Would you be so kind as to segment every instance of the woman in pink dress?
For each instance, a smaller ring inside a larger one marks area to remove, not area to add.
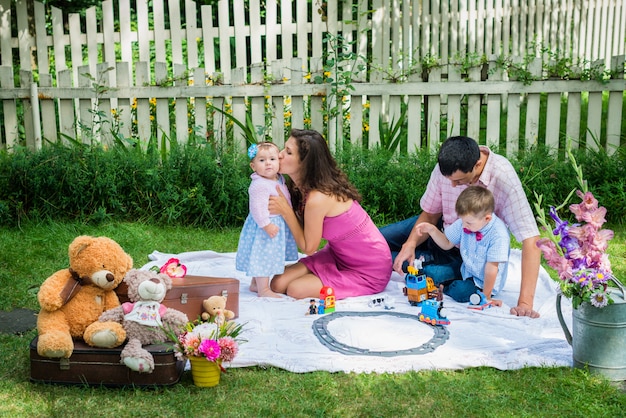
[[[279,156],[281,173],[287,175],[293,208],[279,190],[279,196],[271,196],[269,205],[270,213],[281,215],[289,226],[300,250],[308,256],[287,267],[284,273],[274,276],[270,286],[274,292],[286,294],[297,299],[317,298],[323,285],[333,287],[337,299],[378,293],[384,290],[390,278],[392,267],[391,253],[384,238],[369,216],[358,202],[360,194],[339,168],[331,154],[324,138],[316,131],[294,129]],[[322,239],[328,243],[318,252]]]

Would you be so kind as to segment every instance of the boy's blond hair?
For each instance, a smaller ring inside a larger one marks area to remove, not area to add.
[[[493,212],[495,206],[494,195],[487,189],[480,186],[469,186],[460,194],[456,202],[455,207],[458,216],[473,215],[481,216]]]

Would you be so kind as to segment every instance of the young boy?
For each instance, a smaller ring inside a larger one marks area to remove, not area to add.
[[[428,233],[438,246],[446,251],[458,245],[462,259],[461,273],[464,280],[451,283],[447,286],[471,286],[467,279],[473,279],[473,285],[484,293],[488,300],[495,306],[502,306],[502,301],[492,299],[504,286],[506,280],[507,266],[510,250],[510,236],[507,228],[503,221],[494,214],[494,198],[492,193],[486,188],[479,186],[469,186],[458,196],[455,206],[456,211],[459,218],[442,232],[435,225],[428,223],[420,223],[415,228],[420,235]],[[443,291],[448,294],[459,294],[459,292],[447,292]],[[468,300],[457,300],[457,302],[467,302]]]

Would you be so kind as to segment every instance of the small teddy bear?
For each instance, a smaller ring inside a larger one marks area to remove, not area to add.
[[[154,369],[154,359],[152,354],[142,346],[168,341],[168,336],[165,332],[172,332],[177,335],[181,332],[188,321],[187,315],[175,309],[169,308],[161,303],[165,297],[167,291],[172,288],[172,280],[168,275],[146,270],[131,269],[123,279],[128,288],[128,297],[131,302],[125,302],[121,306],[105,312],[100,316],[100,321],[107,322],[111,321],[120,323],[125,330],[128,340],[121,353],[121,363],[125,365],[132,370],[142,373],[151,373]]]
[[[220,295],[216,295],[204,300],[202,304],[204,311],[201,315],[202,321],[210,321],[214,322],[223,323],[228,320],[232,319],[236,316],[233,311],[226,309],[227,297]]]
[[[98,321],[99,316],[105,311],[121,305],[114,290],[122,281],[125,274],[133,267],[133,260],[118,243],[108,237],[94,237],[82,235],[75,238],[68,247],[69,267],[56,272],[45,280],[40,287],[37,297],[40,307],[37,323],[38,336],[37,351],[39,355],[50,358],[70,358],[74,349],[73,339],[82,339],[91,346],[110,348],[121,345],[127,337],[120,324]]]

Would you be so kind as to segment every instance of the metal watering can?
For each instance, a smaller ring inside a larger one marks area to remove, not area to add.
[[[561,309],[561,293],[557,294],[556,303],[557,315],[567,341],[573,347],[573,359],[574,367],[588,369],[590,373],[600,374],[612,381],[626,381],[626,292],[623,284],[615,276],[608,279],[614,282],[618,288],[608,288],[614,303],[598,309],[589,303],[583,303],[572,312],[572,333],[568,328],[564,321]]]

